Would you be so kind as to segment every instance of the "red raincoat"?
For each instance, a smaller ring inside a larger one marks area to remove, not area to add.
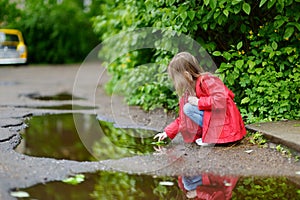
[[[199,199],[210,200],[230,200],[232,196],[232,192],[234,189],[238,181],[238,177],[228,176],[220,176],[212,174],[202,174],[202,185],[197,186],[196,190],[197,194],[197,197],[193,199],[201,200]],[[178,184],[180,188],[181,189],[185,192],[187,192],[184,187],[182,181],[182,176],[178,177]]]
[[[179,104],[179,117],[170,124],[164,130],[170,139],[173,139],[180,131],[185,142],[190,143],[201,137],[203,142],[208,143],[227,143],[237,141],[243,138],[246,134],[246,130],[242,118],[238,109],[233,100],[234,96],[233,92],[227,88],[219,78],[210,74],[206,74],[199,77],[196,82],[196,95],[199,99],[198,104],[199,110],[204,110],[203,123],[203,127],[195,126],[195,123],[188,119],[183,112],[183,108],[186,97],[181,98]]]

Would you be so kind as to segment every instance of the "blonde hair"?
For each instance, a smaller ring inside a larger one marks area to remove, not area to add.
[[[171,79],[172,79],[176,91],[180,98],[186,91],[190,94],[195,94],[195,83],[197,79],[197,78],[201,76],[201,73],[204,73],[204,70],[200,67],[198,62],[196,58],[194,56],[187,52],[180,52],[173,57],[168,66],[168,74]],[[189,78],[187,78],[186,73],[187,71],[189,75]]]

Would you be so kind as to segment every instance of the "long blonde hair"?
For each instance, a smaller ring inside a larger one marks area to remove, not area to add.
[[[171,79],[172,79],[176,91],[180,98],[186,91],[187,93],[195,95],[195,83],[197,79],[197,78],[201,76],[201,73],[204,73],[204,70],[200,67],[198,62],[196,58],[194,56],[187,52],[180,52],[173,57],[168,66],[168,74]],[[186,76],[186,75],[188,71],[189,77]]]

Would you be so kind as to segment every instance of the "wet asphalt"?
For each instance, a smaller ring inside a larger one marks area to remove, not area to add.
[[[10,195],[10,191],[19,188],[26,188],[39,183],[45,183],[56,180],[61,180],[78,173],[92,172],[103,170],[123,171],[128,173],[170,176],[186,174],[190,175],[203,172],[210,172],[225,175],[231,174],[241,176],[285,176],[293,178],[294,182],[299,182],[300,167],[299,162],[285,156],[271,148],[262,148],[242,141],[240,144],[223,147],[204,148],[191,144],[184,144],[179,136],[165,149],[152,155],[130,157],[117,160],[91,161],[84,162],[27,156],[14,150],[21,140],[20,131],[26,128],[25,120],[35,115],[67,113],[82,113],[98,115],[102,119],[115,122],[116,127],[130,127],[145,128],[160,131],[175,117],[168,115],[161,110],[145,112],[137,107],[130,107],[124,104],[123,98],[115,94],[108,96],[104,90],[104,85],[109,78],[104,69],[97,63],[86,63],[82,65],[28,66],[15,67],[11,66],[0,66],[0,199],[16,199]],[[283,144],[298,151],[300,150],[299,121],[284,121],[275,123],[247,125],[248,130],[261,132],[274,142],[278,144]],[[53,96],[61,93],[68,93],[81,98],[70,100],[57,101],[55,100],[46,101],[30,98],[34,96]],[[78,110],[64,110],[46,109],[52,106],[58,106],[66,104],[94,107],[96,109]]]

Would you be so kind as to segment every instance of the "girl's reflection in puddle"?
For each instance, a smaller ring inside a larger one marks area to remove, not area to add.
[[[187,198],[192,199],[196,199],[217,200],[227,200],[231,199],[232,195],[232,192],[235,187],[238,180],[238,177],[230,176],[222,176],[211,174],[203,173],[203,174],[196,176],[179,176],[178,179],[179,187],[183,190],[186,195]]]

